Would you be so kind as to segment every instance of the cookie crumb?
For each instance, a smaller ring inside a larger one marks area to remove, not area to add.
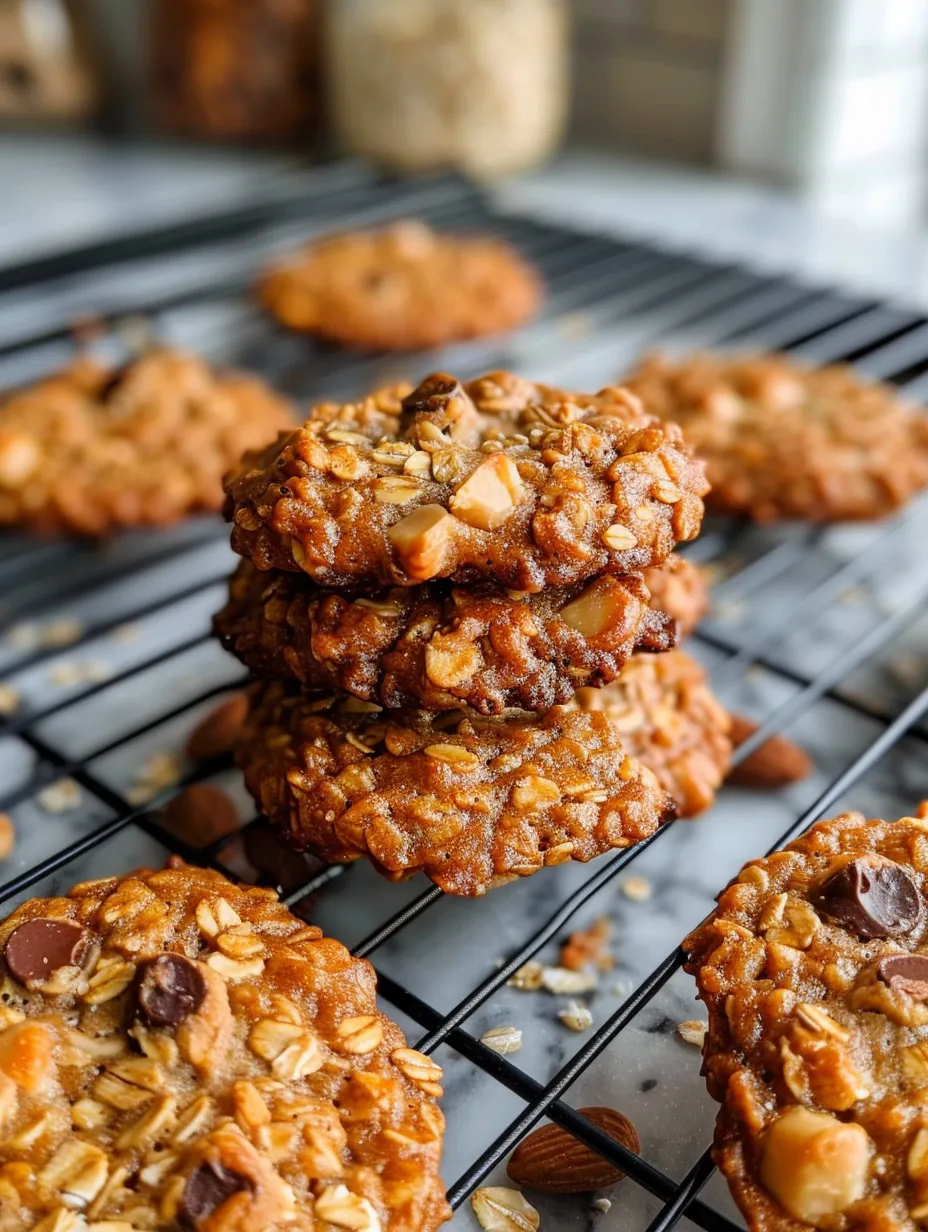
[[[611,1200],[607,1198],[599,1198],[593,1200],[591,1204],[591,1209],[598,1214],[604,1214],[611,1210],[612,1204]]]
[[[480,1038],[482,1043],[492,1050],[502,1055],[506,1055],[520,1051],[522,1044],[522,1030],[512,1026],[500,1026],[488,1030],[482,1034]]]
[[[73,810],[80,806],[82,799],[82,792],[80,786],[72,778],[64,778],[51,784],[38,793],[37,799],[39,804],[46,812],[55,814]]]
[[[708,1028],[707,1022],[698,1020],[688,1020],[678,1024],[677,1033],[684,1042],[701,1048],[704,1042]]]
[[[645,902],[651,899],[653,892],[653,888],[650,882],[643,876],[631,876],[620,883],[620,888],[625,896],[635,902]]]
[[[579,930],[571,934],[561,948],[560,965],[568,970],[579,971],[593,964],[600,970],[609,969],[614,963],[612,956],[608,953],[607,948],[612,929],[610,920],[605,916],[601,916],[585,930]]]

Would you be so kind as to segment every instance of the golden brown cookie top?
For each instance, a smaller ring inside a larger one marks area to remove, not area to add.
[[[892,1232],[920,1225],[928,1215],[928,1108],[923,1097],[928,1077],[928,826],[921,813],[892,823],[851,812],[821,823],[777,854],[750,862],[719,898],[718,910],[683,943],[710,1016],[704,1063],[710,1093],[722,1103],[716,1138],[716,1156],[752,1229],[768,1231],[806,1227]]]
[[[643,399],[649,412],[679,424],[692,451],[705,460],[712,489],[708,501],[711,508],[746,514],[762,522],[795,517],[819,521],[877,518],[895,510],[928,483],[928,422],[921,413],[907,409],[890,387],[866,382],[845,365],[806,369],[781,355],[741,358],[697,354],[679,363],[658,356],[647,358],[628,379],[629,387]]]
[[[293,407],[254,376],[215,372],[199,359],[175,351],[154,351],[115,370],[84,360],[0,401],[0,524],[21,526],[41,532],[100,536],[122,527],[168,524],[194,512],[220,509],[223,500],[222,477],[247,449],[266,443],[293,423]]]
[[[711,806],[731,762],[730,716],[712,694],[703,667],[683,650],[672,650],[659,655],[635,654],[622,669],[615,682],[601,689],[583,688],[578,692],[576,703],[582,710],[599,710],[607,716],[619,732],[629,754],[653,771],[661,785],[674,800],[679,817],[691,817]]]
[[[96,1227],[241,1232],[327,1225],[365,1231],[434,1229],[448,1214],[437,1173],[444,1120],[435,1103],[442,1072],[431,1060],[406,1047],[401,1031],[377,1010],[374,970],[290,914],[271,891],[235,886],[215,872],[179,866],[80,884],[64,897],[28,901],[0,925],[0,1226],[6,1232],[59,1229],[80,1232]]]
[[[584,861],[647,837],[673,812],[654,775],[627,755],[620,734],[604,716],[556,707],[539,716],[512,713],[496,718],[417,711],[386,713],[364,703],[302,693],[293,685],[273,682],[257,685],[235,757],[260,808],[299,849],[310,849],[325,860],[346,862],[367,855],[381,872],[395,881],[421,871],[449,893],[475,897],[502,883],[572,859]]]
[[[695,537],[700,527],[706,486],[701,465],[687,455],[676,426],[658,424],[625,390],[608,388],[595,395],[574,394],[534,384],[508,373],[493,373],[463,385],[443,373],[429,377],[416,389],[380,390],[357,404],[316,406],[305,424],[267,449],[248,455],[227,484],[233,548],[261,568],[301,569],[320,585],[342,588],[407,586],[442,577],[468,583],[484,577],[515,590],[537,592],[547,585],[570,585],[604,573],[627,573],[665,560],[677,542]]]
[[[584,682],[612,680],[635,649],[666,650],[673,642],[673,620],[650,608],[648,591],[639,575],[606,576],[573,588],[548,589],[536,595],[512,596],[486,585],[466,588],[435,582],[354,599],[316,586],[303,575],[283,572],[263,573],[243,560],[230,581],[229,601],[214,619],[214,628],[226,647],[256,673],[297,680],[306,688],[341,690],[391,709],[420,707],[432,710],[466,707],[488,716],[512,706],[539,712],[568,701]]]
[[[340,343],[377,350],[416,350],[514,328],[535,315],[544,296],[540,276],[510,245],[493,237],[439,234],[421,222],[405,221],[377,230],[324,238],[264,272],[258,284],[258,296],[265,307],[287,327],[319,335]]]

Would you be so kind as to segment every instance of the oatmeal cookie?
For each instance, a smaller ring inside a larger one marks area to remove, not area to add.
[[[468,583],[484,578],[520,591],[537,592],[547,585],[572,585],[603,573],[626,573],[664,561],[679,541],[694,538],[700,528],[706,487],[701,465],[687,456],[676,426],[657,424],[624,389],[606,389],[595,395],[570,394],[497,372],[462,385],[450,376],[434,374],[413,391],[381,390],[356,404],[316,407],[305,424],[266,449],[249,454],[227,482],[233,549],[263,569],[303,570],[320,586],[360,589],[415,584],[441,577]]]
[[[928,1220],[928,1054],[928,826],[921,813],[892,823],[851,813],[820,823],[779,853],[750,863],[720,896],[718,909],[683,944],[710,1017],[703,1066],[710,1092],[722,1105],[716,1128],[715,1158],[753,1232],[795,1232],[810,1225],[829,1230],[910,1231]]]
[[[907,409],[889,386],[867,383],[847,366],[805,369],[784,356],[744,358],[698,355],[678,363],[659,357],[648,357],[628,379],[628,386],[644,401],[649,412],[679,424],[696,455],[706,461],[711,492],[707,502],[712,509],[748,516],[762,522],[793,518],[821,521],[880,518],[903,505],[928,483],[928,421],[923,414]]]
[[[294,685],[274,682],[253,687],[251,710],[236,753],[246,784],[265,815],[288,834],[293,845],[329,861],[348,862],[365,855],[392,881],[421,871],[448,893],[476,897],[494,886],[571,859],[585,861],[647,837],[672,814],[672,806],[652,773],[627,756],[618,732],[605,716],[555,707],[542,716],[512,715],[496,718],[416,711],[385,714],[369,704],[304,694]]]
[[[192,356],[165,350],[148,354],[114,370],[86,360],[0,401],[0,525],[22,527],[42,534],[72,534],[97,538],[123,527],[166,525],[195,512],[222,509],[222,477],[246,449],[265,444],[295,421],[291,405],[256,378],[240,374],[217,373]]]
[[[709,590],[702,571],[696,566],[677,554],[673,554],[662,565],[648,568],[643,571],[643,578],[651,596],[650,601],[652,608],[668,615],[675,620],[678,638],[689,636],[710,608]]]
[[[569,701],[579,684],[611,681],[636,648],[662,652],[672,646],[674,621],[648,606],[648,592],[638,575],[604,576],[588,585],[515,598],[484,585],[466,590],[441,582],[410,588],[395,588],[372,598],[353,598],[317,587],[304,576],[277,571],[267,575],[243,560],[230,581],[230,600],[214,619],[214,629],[226,648],[257,674],[298,680],[305,688],[339,690],[392,709],[419,707],[436,711],[463,705],[485,715],[499,714],[509,706],[538,712]]]
[[[602,711],[620,733],[626,751],[650,769],[674,801],[679,817],[691,817],[710,807],[729,769],[732,751],[730,716],[712,694],[702,666],[681,649],[654,656],[635,654],[621,671],[616,682],[602,689],[584,688],[578,691],[575,704],[585,711]]]
[[[406,221],[377,230],[325,238],[265,271],[256,289],[261,303],[283,326],[343,344],[382,351],[417,350],[513,329],[535,316],[544,296],[539,274],[506,242],[488,237],[438,234],[420,222]]]
[[[30,900],[0,924],[0,1229],[4,1232],[90,1232],[96,1228],[250,1232],[324,1227],[369,1232],[431,1232],[449,1215],[438,1173],[444,1120],[436,1104],[442,1072],[432,1060],[408,1048],[400,1029],[377,1011],[375,977],[371,966],[291,915],[270,890],[234,886],[218,874],[172,862],[172,867],[80,884],[64,897]]]

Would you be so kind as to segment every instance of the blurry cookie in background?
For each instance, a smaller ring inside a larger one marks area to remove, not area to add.
[[[254,376],[215,371],[198,358],[171,350],[157,350],[113,369],[86,359],[0,400],[0,525],[42,533],[100,537],[123,528],[172,524],[195,512],[218,511],[223,503],[222,477],[246,450],[265,444],[294,423],[291,404]]]
[[[798,518],[821,522],[876,519],[895,511],[928,484],[928,419],[904,405],[892,387],[866,382],[847,366],[805,368],[783,355],[749,357],[697,354],[678,361],[659,356],[646,357],[625,383],[644,400],[648,412],[679,423],[693,452],[706,461],[711,490],[706,502],[709,509],[747,516],[761,522]]]
[[[492,237],[438,234],[422,222],[405,221],[377,230],[350,233],[321,239],[264,271],[259,280],[256,293],[264,306],[286,328],[315,335],[339,344],[381,351],[425,349],[453,341],[494,334],[518,327],[536,315],[544,296],[540,275],[508,244]]]
[[[662,565],[649,567],[643,571],[644,582],[650,593],[650,605],[653,610],[664,613],[675,620],[678,640],[690,635],[698,623],[709,612],[711,605],[709,588],[704,575],[698,567],[679,555],[673,554]]]

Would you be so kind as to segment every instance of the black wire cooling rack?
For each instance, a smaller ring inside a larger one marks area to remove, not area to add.
[[[783,348],[811,362],[850,360],[871,377],[894,380],[916,399],[928,390],[928,321],[912,311],[646,244],[586,234],[496,211],[479,191],[452,177],[395,183],[345,165],[284,176],[268,185],[261,200],[225,214],[114,239],[0,270],[0,387],[23,382],[69,358],[88,338],[114,358],[154,337],[255,369],[295,397],[349,397],[381,380],[443,368],[465,375],[499,366],[582,389],[607,384],[647,346]],[[238,682],[241,669],[221,657],[204,675],[196,655],[211,652],[207,623],[232,563],[219,520],[203,519],[171,532],[127,536],[99,547],[8,539],[0,549],[0,661],[6,717],[0,735],[0,808],[15,817],[18,849],[0,868],[0,904],[118,868],[130,833],[133,853],[175,851],[235,876],[269,874],[248,835],[267,835],[255,819],[236,837],[195,852],[164,834],[159,807],[186,782],[229,770],[200,766],[140,800],[119,757],[137,764],[158,734],[189,727],[198,710]],[[823,815],[906,741],[922,742],[928,687],[919,622],[928,594],[928,572],[917,567],[928,521],[925,502],[917,502],[898,519],[857,533],[793,527],[767,532],[732,523],[712,523],[690,550],[690,558],[724,572],[715,591],[716,614],[693,639],[723,698],[741,691],[763,715],[760,729],[736,754],[739,762],[767,737],[830,709],[863,723],[867,738],[846,749],[837,731],[828,733],[830,781],[816,781],[817,800],[792,810],[777,847]],[[512,338],[476,342],[401,360],[345,353],[276,331],[244,294],[260,261],[315,232],[394,217],[421,216],[441,227],[483,227],[510,239],[543,270],[551,295],[543,318]],[[518,969],[552,942],[640,856],[688,823],[675,823],[649,840],[581,871],[545,873],[545,923],[522,930],[507,954],[440,1010],[423,991],[379,966],[384,949],[440,903],[441,891],[383,887],[381,920],[353,949],[378,963],[382,997],[423,1035],[414,1045],[428,1054],[442,1048],[512,1096],[520,1109],[500,1130],[491,1122],[477,1152],[450,1185],[450,1201],[458,1208],[541,1118],[547,1117],[595,1149],[659,1201],[648,1232],[665,1232],[683,1216],[710,1232],[737,1228],[731,1216],[698,1197],[713,1168],[707,1151],[675,1176],[612,1141],[569,1104],[572,1087],[655,999],[682,966],[676,947],[544,1078],[486,1047],[470,1026]],[[275,877],[297,909],[314,911],[360,871],[304,863]],[[60,803],[62,778],[76,783],[83,809],[73,821]],[[759,672],[780,689],[773,703],[758,701],[749,684]],[[812,636],[822,617],[838,612],[840,628]],[[95,659],[102,647],[115,648],[115,663]],[[915,663],[901,684],[890,668]],[[516,886],[491,895],[500,905]],[[903,794],[919,791],[917,771]],[[736,869],[720,870],[715,889]],[[715,814],[693,824],[712,828]]]

